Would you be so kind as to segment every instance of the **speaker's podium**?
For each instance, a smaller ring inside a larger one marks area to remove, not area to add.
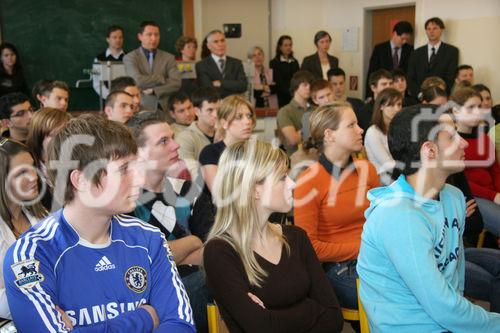
[[[102,95],[102,87],[106,82],[108,89],[111,89],[111,81],[116,78],[126,75],[125,71],[125,67],[122,61],[98,61],[93,64],[92,71],[92,76],[99,81],[99,90],[100,108],[102,112],[103,108],[103,101],[101,97]]]

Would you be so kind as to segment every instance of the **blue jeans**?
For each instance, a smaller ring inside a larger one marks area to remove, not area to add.
[[[212,298],[209,296],[205,281],[204,274],[199,270],[182,278],[182,281],[189,297],[192,310],[197,331],[203,333],[208,332],[207,308],[207,304],[213,302]]]
[[[340,303],[341,307],[352,309],[358,309],[356,282],[358,275],[356,269],[357,260],[352,260],[339,263],[332,262],[322,264],[326,275]]]
[[[485,228],[491,233],[498,237],[500,234],[500,205],[495,204],[493,201],[487,199],[475,197],[475,200],[482,215]]]
[[[490,302],[490,311],[500,313],[500,250],[481,248],[465,248],[465,295],[480,300]]]

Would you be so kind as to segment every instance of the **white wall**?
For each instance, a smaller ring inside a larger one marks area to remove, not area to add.
[[[227,39],[228,51],[228,55],[244,60],[246,59],[248,49],[252,46],[258,45],[262,47],[268,60],[269,50],[269,4],[268,0],[253,0],[249,1],[241,0],[194,0],[195,22],[195,33],[200,45],[202,41],[208,32],[214,29],[218,29],[222,30],[224,23],[242,23],[242,37],[235,39]]]
[[[317,0],[313,1],[293,0],[271,0],[271,41],[274,45],[281,34],[290,34],[293,38],[296,57],[301,60],[305,56],[314,52],[313,35],[319,30],[327,30],[332,34],[333,40],[331,52],[339,58],[340,66],[345,70],[347,75],[357,75],[360,79],[360,88],[364,85],[367,63],[371,50],[366,42],[370,37],[367,31],[371,23],[365,20],[365,11],[387,7],[407,6],[414,4],[416,8],[416,31],[415,46],[421,46],[426,40],[424,25],[425,20],[433,16],[442,17],[447,28],[442,39],[460,48],[460,63],[466,63],[472,65],[476,71],[476,82],[480,82],[489,86],[497,103],[500,102],[500,76],[495,74],[500,72],[500,47],[498,33],[500,29],[500,0],[481,0],[474,2],[467,0],[417,0],[413,1],[397,0]],[[358,52],[341,52],[341,44],[342,31],[350,26],[359,28]],[[362,97],[362,90],[348,93],[352,96]]]

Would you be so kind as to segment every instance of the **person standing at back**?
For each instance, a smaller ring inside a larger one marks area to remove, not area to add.
[[[227,56],[226,51],[227,46],[225,37],[222,31],[218,30],[213,30],[207,34],[207,46],[211,54],[196,64],[196,72],[199,83],[201,87],[215,87],[222,98],[234,94],[240,94],[245,92],[247,88],[247,81],[241,60]]]
[[[174,56],[167,52],[158,49],[160,41],[160,28],[157,23],[150,21],[143,21],[140,26],[139,32],[137,36],[141,43],[140,47],[125,55],[123,59],[125,66],[126,73],[134,79],[141,90],[141,108],[148,110],[155,111],[159,108],[164,111],[167,119],[171,121],[168,111],[168,99],[172,94],[180,89],[181,85],[181,81]]]
[[[441,37],[445,27],[443,21],[437,17],[429,18],[425,23],[425,28],[428,39],[428,43],[416,49],[410,58],[408,68],[408,81],[411,95],[417,98],[421,84],[430,76],[437,76],[444,80],[446,84],[448,95],[454,83],[457,71],[458,64],[459,50],[455,46],[442,42]]]
[[[413,27],[408,21],[399,21],[393,28],[390,40],[384,42],[376,45],[373,50],[370,60],[366,84],[366,98],[372,96],[372,94],[368,80],[370,74],[380,69],[384,69],[391,71],[399,69],[406,73],[408,69],[408,63],[410,56],[413,51],[413,46],[408,43],[411,39],[413,32]]]
[[[339,67],[339,59],[327,53],[330,48],[332,39],[329,33],[323,30],[316,33],[314,37],[314,43],[318,51],[315,54],[305,57],[303,61],[301,66],[301,70],[306,70],[313,74],[316,79],[328,79],[327,74],[328,70]]]
[[[273,78],[276,84],[276,90],[278,101],[278,105],[280,108],[289,103],[292,97],[290,94],[290,82],[293,74],[299,70],[299,62],[294,58],[292,46],[293,46],[292,38],[286,34],[279,37],[276,48],[276,56],[271,60],[269,65],[273,72]]]

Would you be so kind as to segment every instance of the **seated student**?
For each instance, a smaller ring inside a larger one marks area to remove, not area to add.
[[[332,103],[334,100],[334,96],[332,87],[330,83],[326,80],[321,79],[313,82],[310,87],[310,96],[313,103],[313,108],[321,106]],[[302,117],[302,126],[301,135],[303,141],[307,141],[310,136],[309,119],[312,111],[306,111]]]
[[[104,113],[109,120],[116,121],[125,124],[133,116],[132,105],[132,96],[124,91],[117,91],[109,94],[107,97],[105,102]]]
[[[177,179],[183,167],[177,153],[179,146],[174,140],[172,128],[156,112],[146,111],[135,116],[128,124],[138,145],[138,156],[141,162],[146,163],[145,180],[133,215],[160,229],[165,236],[190,300],[194,315],[194,319],[198,332],[208,332],[206,307],[210,299],[207,292],[202,272],[198,268],[202,262],[203,244],[199,238],[190,234],[188,223],[191,213],[191,204],[194,200],[197,191],[193,191],[191,182]]]
[[[254,127],[256,123],[256,117],[255,112],[252,106],[247,100],[240,96],[236,95],[226,97],[222,101],[217,116],[217,124],[222,140],[218,142],[210,144],[204,147],[200,154],[199,161],[204,184],[203,192],[198,198],[193,209],[193,217],[190,223],[192,233],[204,241],[209,231],[213,224],[215,216],[215,205],[214,207],[211,193],[213,188],[213,184],[218,168],[219,160],[221,155],[225,149],[236,142],[248,140],[251,136]]]
[[[24,75],[20,57],[16,47],[10,43],[5,42],[0,44],[0,97],[13,92],[18,92],[28,94],[28,89]]]
[[[367,100],[361,112],[355,114],[358,120],[359,125],[365,133],[371,124],[374,102],[378,96],[379,93],[385,89],[393,86],[393,79],[392,74],[388,71],[384,69],[381,69],[371,73],[368,81],[371,90],[373,94],[373,98]]]
[[[135,163],[137,148],[135,141],[127,128],[121,124],[99,117],[88,115],[71,120],[56,136],[50,144],[49,159],[65,164],[62,170],[49,169],[50,180],[56,185],[55,194],[65,201],[64,207],[38,223],[9,248],[4,263],[4,277],[9,305],[15,325],[22,332],[65,331],[91,331],[150,332],[155,329],[160,332],[195,332],[190,305],[183,285],[178,275],[168,244],[160,230],[137,219],[123,214],[135,208],[141,182],[138,167]],[[80,161],[70,166],[65,160]],[[25,279],[26,273],[36,278]]]
[[[108,26],[106,40],[108,47],[105,51],[97,55],[95,59],[94,58],[94,63],[98,62],[109,61],[117,61],[121,62],[125,54],[123,50],[124,31],[122,27],[115,25],[113,25],[109,27]],[[101,96],[102,99],[106,99],[109,93],[109,88],[106,81],[101,87],[97,76],[93,76],[93,88],[96,93]],[[100,93],[102,88],[102,94]]]
[[[123,91],[127,93],[132,96],[132,111],[135,115],[140,109],[141,95],[140,90],[135,81],[132,77],[126,76],[122,76],[112,80],[110,93],[118,91]]]
[[[418,104],[418,100],[415,98],[409,95],[407,87],[407,80],[405,72],[401,69],[400,70],[399,68],[392,71],[393,79],[393,87],[401,93],[403,97],[403,107],[412,106],[410,105]]]
[[[34,113],[30,123],[26,143],[34,155],[35,163],[38,169],[42,184],[45,184],[43,196],[40,201],[46,209],[50,212],[57,210],[61,207],[59,202],[54,202],[52,193],[53,189],[53,185],[48,178],[47,167],[49,165],[48,154],[48,146],[50,142],[71,118],[70,114],[53,108],[44,108]]]
[[[181,90],[171,96],[168,103],[168,107],[171,117],[174,121],[170,126],[174,133],[175,138],[181,131],[186,129],[194,121],[195,117],[195,113],[193,109],[193,105],[189,97],[186,93]]]
[[[500,166],[494,148],[493,144],[484,130],[484,126],[479,126],[484,117],[482,115],[480,110],[481,96],[476,91],[471,88],[463,88],[454,92],[449,99],[457,104],[453,108],[453,114],[456,118],[457,129],[461,136],[468,142],[468,146],[465,150],[465,160],[468,162],[465,169],[465,174],[473,195],[474,195],[480,211],[481,211],[486,229],[496,236],[500,236],[500,221],[498,217],[500,214]]]
[[[380,185],[375,168],[368,160],[354,160],[351,155],[363,149],[362,133],[350,104],[343,102],[337,102],[318,108],[311,116],[311,138],[322,153],[318,161],[299,175],[294,193],[294,223],[305,230],[336,294],[342,307],[354,309],[358,308],[357,301],[356,282],[357,274],[355,268],[363,226],[365,219],[363,214],[368,205],[366,198],[367,191]]]
[[[218,206],[216,221],[209,235],[204,252],[204,262],[207,278],[207,285],[216,300],[224,321],[231,332],[341,332],[343,320],[338,302],[322,270],[317,258],[305,233],[297,227],[270,223],[269,218],[272,212],[286,213],[291,209],[293,182],[287,175],[287,156],[279,149],[266,142],[251,140],[237,143],[226,149],[221,158],[220,168],[215,179],[214,192]]]
[[[420,94],[422,104],[430,104],[440,106],[446,105],[448,101],[448,97],[445,90],[437,86],[433,86],[426,89],[423,89]]]
[[[68,86],[64,81],[50,81],[50,83],[41,85],[39,89],[44,89],[39,91],[39,100],[41,104],[41,107],[49,107],[59,109],[63,111],[67,111],[69,103],[70,90]]]
[[[3,137],[12,139],[24,143],[28,134],[29,124],[32,118],[33,110],[27,96],[19,92],[15,92],[2,96],[0,99],[0,118],[2,127],[8,128],[0,134]]]
[[[347,97],[346,94],[346,90],[345,85],[346,75],[343,69],[339,68],[330,69],[327,73],[328,79],[332,87],[334,94],[334,101],[346,101],[350,103],[354,110],[356,114],[362,111],[364,105],[363,101],[357,98]]]
[[[40,196],[38,184],[38,180],[34,157],[27,146],[16,141],[0,137],[0,192],[2,199],[0,202],[0,318],[11,319],[11,315],[7,301],[6,289],[3,276],[3,262],[8,248],[39,219],[41,219],[48,214],[43,206],[36,199]]]
[[[44,92],[48,90],[53,81],[53,80],[46,79],[42,79],[34,83],[31,93],[32,100],[36,102],[37,104],[34,108],[39,109],[43,107],[42,100],[42,92]]]
[[[459,84],[465,82],[467,82],[465,84],[470,86],[474,84],[474,71],[472,66],[464,64],[459,66],[458,67],[456,71],[455,82],[454,80],[454,85],[452,88],[452,94],[455,89],[457,89]]]
[[[366,212],[367,220],[364,227],[357,269],[361,280],[360,296],[369,319],[371,331],[380,332],[498,332],[500,325],[500,315],[486,312],[483,308],[473,304],[463,297],[465,256],[461,238],[464,228],[465,202],[462,193],[456,188],[445,183],[447,176],[464,169],[463,154],[468,143],[457,135],[448,115],[429,117],[421,121],[422,107],[417,105],[396,114],[390,125],[388,135],[389,148],[395,159],[403,163],[401,177],[389,186],[372,190],[367,194],[372,205]],[[492,291],[489,286],[483,285],[484,290]],[[415,138],[413,130],[419,131]],[[496,280],[490,277],[491,282]]]
[[[277,116],[277,125],[281,141],[288,156],[294,153],[297,149],[299,144],[302,140],[301,134],[302,124],[302,117],[309,107],[308,100],[310,97],[310,86],[314,80],[314,76],[307,71],[301,71],[303,70],[295,72],[290,83],[290,91],[293,97],[290,103],[280,109],[279,110]]]
[[[434,87],[438,87],[443,90],[447,93],[447,86],[444,80],[439,77],[435,76],[431,76],[431,77],[426,78],[423,82],[420,88],[420,91],[418,95],[418,99],[422,102],[422,92],[427,89]]]
[[[368,129],[364,141],[367,156],[370,161],[376,168],[382,184],[389,184],[393,181],[392,176],[393,169],[396,166],[394,158],[390,155],[387,139],[387,132],[390,122],[396,114],[402,110],[402,106],[403,96],[399,91],[393,88],[387,88],[378,94],[374,104],[372,120],[372,124]]]
[[[472,86],[473,89],[481,95],[482,99],[481,108],[486,109],[491,109],[493,105],[492,95],[490,90],[486,85],[482,84],[476,84]]]
[[[176,142],[180,145],[179,154],[179,158],[184,160],[193,180],[197,179],[199,172],[199,155],[204,147],[214,142],[215,132],[215,127],[217,119],[217,115],[220,105],[220,96],[214,88],[199,88],[192,94],[191,99],[197,119],[190,124],[185,130],[176,135]]]

